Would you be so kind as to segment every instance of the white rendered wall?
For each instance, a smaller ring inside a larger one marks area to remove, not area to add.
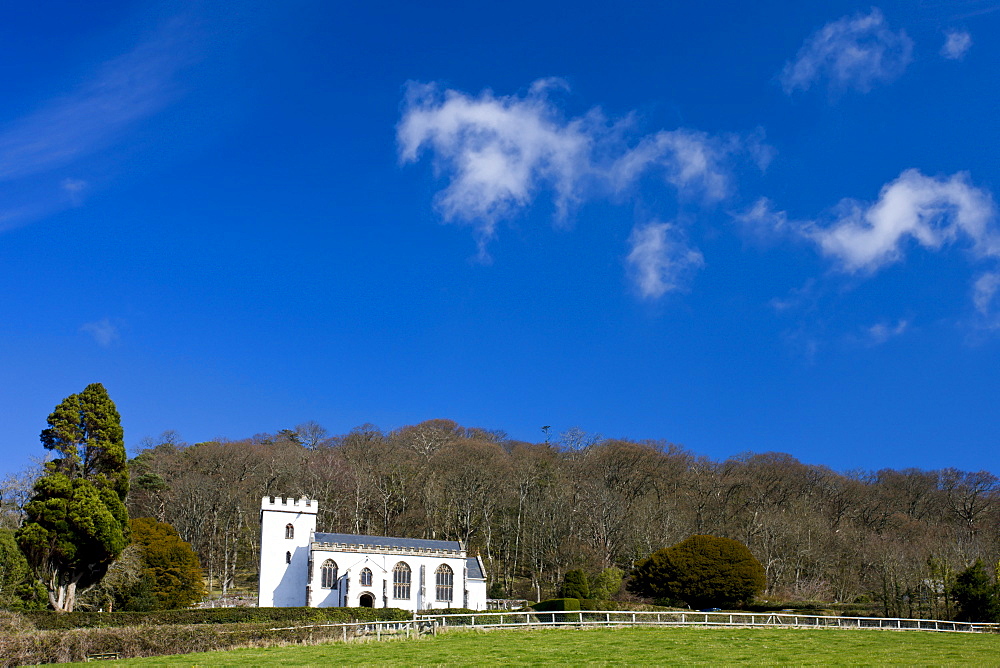
[[[309,554],[311,538],[316,526],[317,502],[306,498],[296,499],[277,497],[263,497],[261,508],[261,552],[258,607],[290,607],[307,605],[307,580],[309,569]],[[286,539],[286,527],[290,523],[294,531],[293,539]],[[286,563],[286,556],[290,553],[290,563]]]
[[[467,579],[466,583],[467,599],[466,607],[475,610],[487,610],[487,588],[485,579]],[[477,556],[481,572],[485,574],[486,570],[481,558]]]
[[[437,608],[464,608],[465,588],[465,559],[461,557],[450,557],[396,554],[378,554],[349,551],[317,549],[313,551],[312,598],[311,605],[315,607],[332,607],[336,606],[359,607],[362,594],[369,593],[374,596],[374,608],[390,607],[413,611]],[[400,561],[407,563],[411,570],[410,598],[397,600],[393,595],[393,568]],[[452,601],[437,601],[436,596],[436,581],[435,572],[441,564],[447,564],[453,571]],[[326,559],[332,559],[338,567],[337,589],[325,589],[320,586],[322,565]],[[361,572],[366,567],[372,571],[372,586],[362,587],[360,583]],[[482,585],[482,605],[474,609],[485,609],[485,581]]]

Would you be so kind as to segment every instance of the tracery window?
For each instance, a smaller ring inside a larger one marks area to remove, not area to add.
[[[285,526],[285,538],[290,539],[294,538],[294,526],[290,523]]]
[[[371,570],[367,568],[363,568],[360,574],[360,582],[361,586],[366,587],[372,586],[373,575]]]
[[[321,587],[328,589],[337,589],[338,573],[338,569],[337,565],[333,560],[328,559],[323,562],[321,569]]]
[[[443,564],[435,570],[436,588],[436,600],[449,602],[453,600],[453,590],[454,574],[452,569],[447,564]]]
[[[404,562],[398,562],[393,569],[393,594],[395,599],[410,599],[411,571],[409,566]]]

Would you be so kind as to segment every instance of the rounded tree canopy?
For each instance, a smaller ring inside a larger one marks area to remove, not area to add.
[[[202,599],[206,593],[202,579],[203,573],[197,556],[189,544],[181,539],[174,527],[167,523],[159,522],[152,518],[136,518],[131,521],[132,540],[142,548],[144,569],[152,581],[152,594],[157,602],[157,609],[170,609],[185,608]]]
[[[706,535],[694,535],[672,547],[661,549],[637,563],[632,572],[628,589],[636,594],[653,598],[680,600],[694,608],[741,605],[750,601],[763,590],[765,583],[764,569],[746,546],[736,540]]]

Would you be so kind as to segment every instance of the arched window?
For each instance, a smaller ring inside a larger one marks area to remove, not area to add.
[[[454,576],[453,571],[447,564],[443,564],[435,570],[436,584],[436,600],[449,602],[453,600],[453,586]]]
[[[333,560],[328,559],[323,562],[321,569],[321,587],[328,589],[337,589],[338,573],[338,569],[337,565]]]
[[[292,556],[290,551],[286,551],[286,564],[290,564],[291,560],[291,556]]]
[[[398,562],[393,569],[393,582],[394,586],[393,593],[395,599],[410,599],[411,571],[410,567],[404,562]]]
[[[373,575],[371,570],[367,568],[363,568],[360,574],[360,582],[361,586],[366,587],[372,586]]]
[[[294,538],[294,526],[290,523],[285,526],[285,538],[290,539]]]

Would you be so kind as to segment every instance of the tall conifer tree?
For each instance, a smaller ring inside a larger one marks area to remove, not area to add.
[[[61,455],[46,465],[46,472],[35,482],[33,498],[25,507],[26,519],[17,533],[18,543],[38,576],[46,585],[51,606],[58,611],[73,611],[77,590],[98,583],[128,542],[129,521],[125,501],[129,486],[128,467],[119,413],[102,384],[95,383],[87,386],[82,393],[71,395],[62,401],[48,418],[48,428],[41,432],[41,441],[44,447]]]

